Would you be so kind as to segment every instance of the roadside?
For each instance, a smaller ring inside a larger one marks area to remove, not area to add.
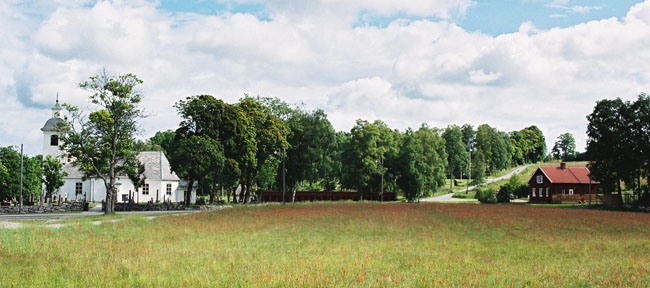
[[[425,202],[475,202],[478,200],[472,199],[466,199],[452,198],[454,192],[443,195],[434,197],[429,197],[420,199],[420,201]],[[529,166],[533,164],[529,164],[527,165],[518,167],[512,171],[502,176],[486,180],[486,183],[481,185],[486,185],[495,182],[510,178],[512,176],[520,173],[525,170]],[[470,191],[476,189],[478,185],[474,185],[467,188]]]

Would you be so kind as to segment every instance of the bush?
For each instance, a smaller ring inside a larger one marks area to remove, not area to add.
[[[479,202],[484,203],[497,203],[497,201],[494,190],[487,188],[478,188],[475,197]]]
[[[503,190],[503,185],[502,188],[497,192],[496,197],[497,202],[502,203],[509,203],[510,201],[511,189],[504,189]],[[505,184],[504,186],[508,186],[510,185]]]

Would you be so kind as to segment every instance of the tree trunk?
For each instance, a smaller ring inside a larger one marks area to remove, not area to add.
[[[453,167],[454,166],[450,165],[450,192],[453,191]],[[435,190],[434,193],[435,195]]]
[[[191,198],[193,186],[195,181],[193,177],[190,177],[189,180],[188,184],[188,188],[184,195],[185,197],[185,205],[189,206],[190,204],[191,206]]]
[[[211,189],[210,194],[210,198],[209,202],[211,205],[214,204],[214,200],[216,192],[216,189],[215,178],[213,178],[212,181]]]
[[[297,189],[297,185],[294,185],[292,188],[292,203],[295,203],[295,197]]]
[[[242,202],[246,204],[249,204],[250,202],[250,190],[252,185],[253,179],[252,175],[251,177],[250,175],[246,182],[245,197],[243,201]],[[243,189],[242,190],[243,192]]]

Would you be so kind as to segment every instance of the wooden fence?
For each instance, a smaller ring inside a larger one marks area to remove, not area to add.
[[[382,196],[380,193],[363,193],[363,196],[358,192],[327,191],[296,191],[295,200],[296,202],[317,201],[336,201],[349,200],[358,201],[362,199],[364,200],[381,201],[396,201],[396,192],[384,192]],[[282,202],[282,192],[275,190],[260,190],[258,192],[260,196],[260,200],[263,202]],[[286,191],[285,196],[285,202],[292,202],[293,198],[291,191]]]
[[[567,203],[590,203],[590,194],[578,194],[568,195],[556,194],[552,196],[552,203],[556,204]],[[603,194],[591,194],[591,204],[603,204]]]

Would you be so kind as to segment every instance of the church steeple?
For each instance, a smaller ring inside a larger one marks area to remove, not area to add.
[[[52,118],[60,118],[60,112],[62,109],[60,105],[59,104],[59,96],[57,91],[56,101],[55,105],[51,108],[52,112]]]

